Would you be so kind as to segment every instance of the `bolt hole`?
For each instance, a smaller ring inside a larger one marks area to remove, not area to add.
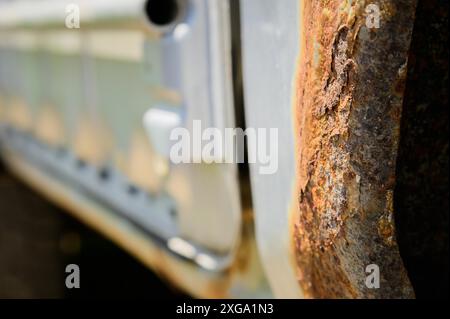
[[[99,178],[103,181],[105,181],[109,179],[111,175],[110,170],[107,168],[101,168],[98,172],[98,174]]]
[[[129,184],[127,190],[130,195],[137,195],[139,193],[139,189],[135,186],[130,184],[130,186]]]
[[[145,12],[149,21],[153,24],[159,26],[165,26],[170,24],[174,22],[179,12],[179,8],[177,0],[148,0],[145,6]]]

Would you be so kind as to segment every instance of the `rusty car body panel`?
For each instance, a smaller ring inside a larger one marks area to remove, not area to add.
[[[404,209],[397,216],[401,191],[396,188],[397,172],[402,176],[402,187],[408,190],[407,155],[400,150],[403,108],[415,98],[404,99],[408,76],[417,0],[278,0],[167,0],[178,9],[165,17],[166,22],[152,20],[152,0],[38,0],[0,1],[0,154],[10,170],[46,197],[109,238],[153,270],[193,296],[212,298],[276,297],[281,298],[415,298],[415,290],[408,262],[404,262],[403,243],[412,238],[403,223],[400,241],[396,217],[407,219]],[[179,126],[192,132],[195,120],[215,128],[278,128],[279,169],[273,175],[258,174],[260,163],[229,164],[212,163],[174,164],[169,160],[169,132]],[[81,28],[70,29],[65,26],[66,5],[75,3],[81,8]],[[367,287],[367,266],[374,265],[380,269],[380,288]],[[448,207],[437,237],[448,239]],[[377,26],[369,25],[374,4],[379,9]],[[445,49],[433,55],[444,56]]]

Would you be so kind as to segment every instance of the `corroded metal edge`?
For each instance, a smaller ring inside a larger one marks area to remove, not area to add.
[[[302,11],[302,35],[294,107],[296,119],[299,216],[294,231],[296,258],[300,285],[307,297],[318,298],[413,298],[414,293],[401,259],[395,237],[395,227],[393,215],[393,193],[395,181],[395,167],[399,137],[399,132],[407,59],[415,13],[416,1],[405,0],[391,1],[348,1],[340,0],[320,1],[304,0]],[[371,264],[379,265],[380,272],[380,289],[370,289],[365,285],[366,275],[365,268]],[[367,7],[370,3],[380,7],[380,28],[370,28],[366,27]]]

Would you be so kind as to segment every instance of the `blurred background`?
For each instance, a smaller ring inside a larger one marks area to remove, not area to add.
[[[170,298],[177,298],[185,296],[180,291],[163,281],[150,270],[110,241],[74,219],[70,214],[55,206],[39,195],[5,171],[4,166],[0,164],[0,298]],[[65,284],[65,267],[69,264],[76,264],[80,266],[80,285],[83,289],[66,289]]]

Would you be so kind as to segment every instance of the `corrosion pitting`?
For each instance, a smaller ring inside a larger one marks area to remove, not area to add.
[[[399,126],[403,91],[404,73],[414,17],[415,1],[383,1],[379,4],[381,8],[381,29],[369,30],[365,25],[365,1],[350,2],[341,0],[321,1],[306,0],[302,2],[302,27],[301,52],[297,77],[295,110],[296,115],[299,215],[299,219],[295,229],[295,245],[299,281],[307,297],[336,298],[392,297],[396,298],[413,297],[413,292],[401,260],[395,238],[395,229],[392,205]],[[365,266],[376,263],[381,269],[381,289],[371,290],[365,286]]]

